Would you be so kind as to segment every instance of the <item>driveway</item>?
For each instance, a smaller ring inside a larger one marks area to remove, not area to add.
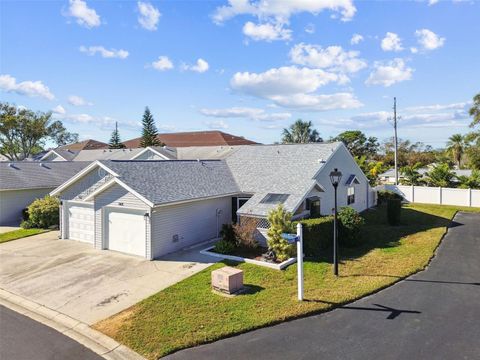
[[[378,293],[337,309],[328,313],[288,322],[179,352],[166,358],[173,359],[214,359],[218,358],[239,359],[340,359],[480,359],[480,214],[459,213],[440,246],[437,254],[427,269]]]
[[[199,254],[198,249],[176,252],[157,261],[151,261],[110,251],[94,250],[91,245],[75,241],[58,240],[58,232],[50,232],[0,244],[0,288],[22,296],[88,324],[92,324],[118,312],[159,291],[207,267],[215,262],[215,258]]]

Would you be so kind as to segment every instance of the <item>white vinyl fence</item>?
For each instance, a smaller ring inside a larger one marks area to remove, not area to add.
[[[436,187],[414,186],[392,185],[383,185],[376,187],[376,190],[388,190],[397,193],[403,197],[406,201],[416,203],[438,204],[443,205],[453,205],[475,207],[480,207],[480,190]]]

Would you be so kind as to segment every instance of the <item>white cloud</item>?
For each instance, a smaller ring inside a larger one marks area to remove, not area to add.
[[[56,114],[62,115],[66,114],[66,110],[60,105],[58,105],[52,109],[52,112]]]
[[[418,48],[414,47],[410,47],[410,50],[412,54],[414,54],[418,53]]]
[[[20,95],[25,95],[31,97],[42,97],[49,100],[53,100],[55,97],[48,87],[40,81],[25,81],[17,83],[16,79],[10,75],[6,74],[0,76],[0,89],[9,92],[16,93]]]
[[[305,27],[304,31],[308,33],[308,34],[312,34],[315,33],[315,25],[311,23],[310,23]]]
[[[279,40],[291,40],[291,30],[284,28],[284,23],[271,23],[255,24],[250,21],[244,24],[243,30],[243,34],[251,38],[255,41],[265,41],[269,42]]]
[[[174,66],[170,59],[166,56],[159,56],[158,60],[153,62],[152,62],[151,66],[155,69],[160,71],[164,71],[169,70],[174,68]]]
[[[381,44],[381,48],[385,51],[393,51],[397,52],[403,50],[400,37],[395,33],[389,32],[387,32],[385,37],[382,39]]]
[[[199,58],[196,63],[195,65],[191,65],[185,64],[182,65],[183,70],[187,70],[196,72],[200,73],[204,73],[205,72],[209,69],[209,65],[207,61],[206,61],[201,58]]]
[[[76,18],[76,22],[80,25],[89,28],[97,27],[100,26],[101,22],[100,16],[98,15],[94,9],[88,7],[87,3],[82,0],[69,0],[69,7],[67,13],[64,15]]]
[[[365,83],[368,85],[382,85],[388,87],[396,83],[411,79],[414,70],[406,65],[403,59],[397,58],[393,60],[386,62],[376,62],[374,65],[374,69],[369,76]]]
[[[227,123],[222,120],[216,120],[212,121],[208,121],[204,123],[211,129],[218,129],[216,130],[226,129],[229,127]]]
[[[308,12],[315,15],[325,10],[329,10],[340,13],[343,21],[351,20],[355,14],[356,10],[352,0],[324,0],[320,1],[302,0],[261,0],[257,1],[243,0],[229,0],[227,5],[218,7],[212,16],[215,23],[220,24],[238,15],[252,15],[262,19],[275,19],[283,22],[287,22],[291,15],[303,12]]]
[[[70,95],[68,98],[68,103],[74,106],[90,106],[94,104],[91,102],[86,101],[85,99],[79,96],[75,95]]]
[[[362,35],[358,34],[354,34],[351,39],[350,42],[352,45],[356,45],[363,41],[364,39],[364,37]]]
[[[471,102],[458,102],[460,103],[440,104],[426,105],[414,106],[408,107],[402,110],[409,112],[426,112],[424,111],[430,112],[434,111],[455,110],[465,110],[469,107],[470,103]]]
[[[281,95],[272,97],[272,100],[276,102],[278,105],[289,108],[311,111],[323,111],[343,109],[349,109],[358,108],[364,105],[351,93],[335,93],[333,94],[295,94],[291,96],[281,96]]]
[[[203,115],[212,117],[225,118],[244,118],[253,120],[258,121],[278,121],[285,120],[291,118],[291,114],[286,112],[276,113],[268,113],[263,109],[258,108],[240,107],[231,107],[233,108],[211,109],[201,109],[200,111]]]
[[[111,48],[113,49],[106,49],[105,47],[101,46],[92,46],[88,47],[84,46],[80,46],[79,50],[84,53],[88,54],[89,56],[93,56],[98,53],[104,58],[114,58],[125,59],[129,56],[129,52],[125,50],[122,49],[118,50]]]
[[[445,38],[444,37],[440,37],[436,34],[430,30],[426,29],[422,29],[420,30],[416,30],[415,35],[417,38],[418,42],[422,47],[425,50],[433,50],[439,48],[443,46],[445,42]]]
[[[439,0],[428,0],[428,5],[431,6],[436,4],[436,2],[437,4]]]
[[[309,66],[310,67],[327,69],[334,72],[349,73],[354,73],[366,67],[367,63],[362,59],[358,58],[360,52],[356,51],[344,51],[341,46],[330,46],[326,48],[316,45],[312,45],[301,43],[294,46],[290,51],[289,55],[292,62],[296,64]]]
[[[152,3],[138,1],[137,5],[139,13],[138,20],[139,24],[146,30],[153,31],[157,30],[157,26],[159,19],[161,15],[160,11],[151,4]]]

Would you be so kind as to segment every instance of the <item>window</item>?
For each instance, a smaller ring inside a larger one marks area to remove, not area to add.
[[[307,204],[307,210],[310,210],[310,217],[312,218],[316,218],[320,217],[320,200],[317,198],[313,198],[315,199],[307,199],[306,206]]]
[[[352,185],[351,187],[348,187],[347,192],[347,205],[354,204],[355,202],[355,189]]]
[[[260,203],[267,204],[280,204],[285,202],[289,196],[289,194],[280,194],[268,193],[260,202]]]

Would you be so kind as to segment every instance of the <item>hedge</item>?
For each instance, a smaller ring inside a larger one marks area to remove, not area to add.
[[[318,257],[328,248],[332,247],[333,241],[333,216],[327,216],[318,218],[301,220],[300,222],[303,226],[304,254],[308,257]]]
[[[387,219],[388,223],[392,226],[399,225],[400,223],[401,205],[401,201],[398,199],[388,199],[387,202]]]
[[[386,203],[389,199],[394,199],[403,200],[403,197],[397,193],[394,192],[390,190],[381,190],[377,192],[377,203],[378,205]]]

